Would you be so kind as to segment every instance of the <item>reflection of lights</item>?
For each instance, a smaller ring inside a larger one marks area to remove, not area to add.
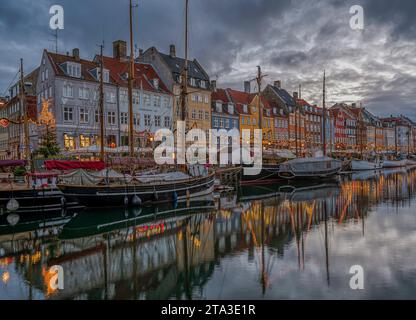
[[[3,273],[2,277],[2,281],[6,284],[7,284],[10,278],[10,276],[9,271],[8,273],[7,271]]]
[[[46,288],[46,292],[45,294],[47,298],[55,293],[56,293],[57,289],[52,288],[51,284],[52,282],[53,277],[58,273],[54,273],[50,271],[52,270],[46,270],[46,268],[44,267],[42,267],[42,275],[44,279],[44,283]]]

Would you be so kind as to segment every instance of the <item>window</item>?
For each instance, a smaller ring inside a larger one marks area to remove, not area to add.
[[[140,104],[140,96],[139,92],[135,90],[134,92],[133,90],[133,96],[132,98],[133,104],[137,105]],[[128,102],[128,92],[125,90],[123,90],[123,102]]]
[[[89,121],[89,114],[88,110],[84,108],[80,108],[79,113],[79,119],[80,123],[88,123]]]
[[[155,125],[156,127],[160,127],[161,125],[161,116],[156,116],[154,117]]]
[[[99,123],[100,121],[100,115],[98,110],[95,110],[95,123]]]
[[[120,116],[120,120],[121,124],[127,125],[128,123],[128,114],[124,112],[122,112]]]
[[[143,95],[144,105],[149,106],[150,106],[150,96],[149,94],[145,94]]]
[[[87,148],[91,146],[91,138],[82,134],[81,134],[79,138],[80,142],[80,147],[83,148]]]
[[[170,99],[167,97],[166,97],[162,100],[164,101],[163,104],[164,102],[163,106],[166,108],[168,108],[170,103]]]
[[[110,111],[112,112],[108,112],[108,124],[113,125],[117,124],[116,123],[116,115],[114,111]]]
[[[51,98],[53,94],[52,90],[52,86],[50,86],[49,89],[49,97]]]
[[[196,80],[194,78],[190,78],[190,85],[195,87],[196,85]]]
[[[89,89],[87,88],[79,88],[79,99],[83,99],[85,100],[89,98]]]
[[[73,108],[71,107],[64,107],[64,121],[68,122],[72,122],[73,120]]]
[[[203,120],[204,116],[204,112],[201,110],[200,109],[198,113],[199,117],[199,120]]]
[[[200,87],[202,88],[206,88],[206,81],[202,80],[200,82]]]
[[[147,126],[151,126],[151,116],[147,114],[145,114],[144,117],[144,125]]]
[[[127,90],[122,88],[121,90],[120,88],[120,101],[124,103],[127,103],[128,101],[128,94]],[[138,93],[139,92],[135,91],[133,93],[133,102],[134,104],[138,104],[139,103],[137,99],[138,97]]]
[[[207,122],[210,118],[210,113],[207,111],[205,111],[205,120],[207,120]]]
[[[253,118],[252,121],[252,125],[256,125],[257,122],[255,118]]]
[[[161,97],[158,96],[154,96],[153,103],[154,106],[156,107],[160,107],[161,105]]]
[[[73,98],[73,88],[71,84],[65,84],[63,87],[63,97],[68,98]]]
[[[74,137],[67,135],[69,134],[64,134],[64,145],[65,149],[70,150],[74,150],[75,148],[75,141]]]
[[[108,92],[105,94],[106,98],[106,102],[109,103],[115,103],[116,101],[116,97],[114,92]]]
[[[75,63],[67,63],[67,74],[72,77],[79,78],[81,77],[81,66],[79,64]]]
[[[47,80],[49,77],[49,71],[47,68],[45,71],[45,79]]]
[[[140,116],[137,114],[133,114],[133,122],[134,126],[139,126],[140,124]],[[126,125],[127,123],[127,113],[126,115]]]
[[[209,104],[209,99],[208,95],[205,95],[204,98],[204,102],[207,104]]]
[[[218,118],[214,118],[214,127],[218,127],[219,125]]]
[[[198,102],[202,103],[203,102],[203,98],[202,95],[198,95]]]
[[[196,116],[196,111],[194,108],[192,111],[192,116],[191,114],[192,119],[196,119],[197,115]]]
[[[219,127],[222,128],[224,127],[224,121],[221,117],[219,120]]]
[[[192,94],[191,96],[191,100],[194,102],[198,101],[197,100],[197,95],[196,94]]]
[[[164,120],[164,124],[165,128],[170,128],[171,126],[171,121],[170,117],[165,117]]]
[[[243,112],[246,113],[248,112],[248,108],[247,105],[243,105]]]

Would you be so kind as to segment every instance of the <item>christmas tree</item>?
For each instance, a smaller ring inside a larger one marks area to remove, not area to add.
[[[38,125],[42,128],[43,133],[41,137],[40,145],[37,151],[38,154],[42,155],[45,159],[58,155],[60,152],[60,148],[58,144],[56,139],[55,128],[55,119],[53,115],[49,110],[49,102],[46,100],[42,100],[42,109],[40,113],[38,121]]]

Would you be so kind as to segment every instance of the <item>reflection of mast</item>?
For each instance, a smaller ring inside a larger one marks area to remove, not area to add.
[[[324,209],[325,227],[325,248],[326,262],[326,266],[327,282],[328,286],[330,286],[330,282],[329,263],[329,257],[328,238],[328,220],[327,207],[327,203],[324,199]]]
[[[189,266],[188,247],[188,236],[187,238],[188,225],[190,220],[188,220],[184,225],[182,229],[183,238],[182,236],[183,243],[184,263],[185,282],[184,280],[185,289],[185,293],[188,300],[192,300],[192,296],[190,288],[189,269],[188,271]]]
[[[265,251],[264,240],[265,242],[264,235],[265,231],[264,214],[264,204],[265,203],[261,202],[261,243],[262,247],[261,260],[261,273],[262,291],[264,296],[266,292],[267,280],[267,278],[265,268]]]

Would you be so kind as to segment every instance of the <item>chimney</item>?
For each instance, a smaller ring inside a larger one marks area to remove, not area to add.
[[[280,89],[281,89],[281,82],[282,81],[278,80],[274,82],[274,86]]]
[[[212,80],[211,83],[211,90],[214,92],[218,91],[217,90],[217,82],[216,80]]]
[[[118,40],[113,42],[113,58],[120,60],[122,59],[126,59],[127,57],[127,45],[126,41],[120,40]]]
[[[80,52],[78,48],[74,48],[72,52],[73,59],[74,57],[76,61],[79,61],[80,59]]]
[[[244,84],[244,92],[247,93],[251,93],[251,85],[249,81],[245,81]]]
[[[170,44],[170,57],[175,58],[176,58],[176,46],[172,44],[171,46]]]
[[[293,92],[293,97],[296,101],[297,100],[299,99],[298,92]]]

